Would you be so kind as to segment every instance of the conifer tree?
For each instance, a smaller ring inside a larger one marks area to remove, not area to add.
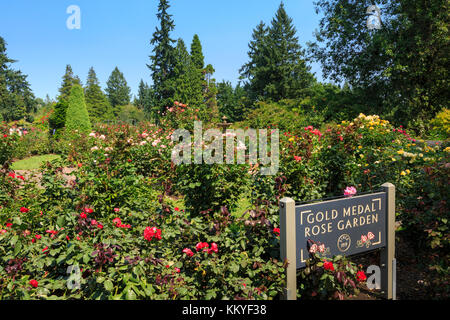
[[[152,108],[153,107],[155,103],[154,94],[153,88],[152,88],[146,83],[141,79],[138,89],[138,97],[136,98],[134,103],[136,107],[143,111],[146,116],[151,116]]]
[[[60,95],[58,97],[58,101],[63,103],[67,103],[73,85],[76,84],[81,85],[81,82],[79,78],[73,74],[73,70],[70,64],[66,65],[66,69],[61,86],[59,90]]]
[[[97,76],[92,66],[89,70],[86,85],[85,92],[85,96],[86,104],[89,115],[91,122],[95,122],[104,120],[109,119],[113,117],[112,113],[112,109],[109,103],[107,96],[103,92],[101,88]]]
[[[65,127],[66,116],[66,112],[68,107],[68,102],[72,87],[75,85],[81,85],[81,82],[79,78],[73,74],[72,66],[68,64],[64,75],[61,86],[58,90],[60,94],[57,98],[57,103],[54,104],[53,108],[53,112],[49,118],[49,125],[51,134],[55,133],[57,136],[61,129]]]
[[[120,107],[129,104],[131,99],[130,95],[131,91],[123,74],[116,66],[110,76],[107,82],[107,86],[106,91],[110,105],[111,105],[114,116],[118,115],[120,111]]]
[[[175,50],[172,44],[176,41],[170,37],[170,33],[174,28],[174,22],[171,15],[167,12],[170,7],[168,0],[160,0],[158,7],[157,17],[160,23],[160,26],[156,28],[150,43],[154,46],[152,51],[153,55],[150,56],[151,64],[146,66],[152,71],[153,85],[156,100],[156,104],[155,116],[158,112],[163,112],[166,107],[172,105],[174,92],[174,76]]]
[[[205,99],[203,93],[205,92],[204,73],[205,69],[204,64],[204,57],[200,40],[198,35],[195,34],[192,41],[191,46],[191,50],[192,74],[191,78],[192,84],[191,86],[192,94],[191,104],[197,107],[203,108]]]
[[[70,131],[78,130],[80,132],[84,132],[86,133],[92,130],[91,124],[85,101],[83,90],[81,86],[76,84],[72,87],[68,102],[68,106],[66,114],[66,129]]]
[[[3,119],[8,121],[13,120],[18,120],[27,116],[32,112],[36,111],[37,103],[27,80],[26,81],[27,76],[23,74],[18,70],[14,70],[9,66],[16,61],[8,57],[6,53],[6,43],[2,37],[0,37],[0,113]]]
[[[249,44],[249,51],[248,53],[250,61],[241,68],[241,79],[245,79],[249,93],[253,100],[260,99],[269,99],[275,101],[283,99],[296,98],[306,88],[312,84],[314,78],[310,71],[310,67],[307,66],[304,56],[305,53],[300,46],[292,20],[286,13],[283,2],[281,3],[269,28],[262,22],[255,28],[252,36],[252,40]]]

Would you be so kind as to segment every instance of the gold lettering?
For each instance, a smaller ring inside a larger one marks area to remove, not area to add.
[[[318,225],[314,225],[311,230],[311,231],[314,236],[318,235],[320,231],[320,227]],[[314,231],[315,230],[317,231]]]
[[[343,230],[344,228],[343,224],[344,220],[339,220],[337,224],[338,231],[339,230]]]
[[[332,232],[332,224],[330,221],[327,226],[327,232],[330,233]]]
[[[324,216],[322,212],[318,212],[316,215],[316,222],[322,222],[324,218]],[[321,217],[319,221],[319,213]]]
[[[358,205],[358,215],[362,213],[363,213],[364,210],[364,206],[360,205]]]
[[[372,214],[372,216],[373,222],[371,223],[378,223],[378,213],[376,214]]]
[[[310,237],[310,233],[308,232],[310,232],[310,228],[309,227],[305,227],[305,237]]]
[[[343,210],[343,217],[348,216],[350,216],[350,207],[348,207],[346,211],[345,207]]]
[[[332,211],[332,218],[333,220],[336,219],[338,215],[338,211],[334,209]]]
[[[350,228],[352,227],[350,219],[348,219],[346,224],[345,229]]]
[[[366,208],[364,213],[368,212],[367,211],[371,212],[369,204],[368,205],[367,203]]]
[[[361,226],[365,225],[366,221],[365,217],[363,216],[362,215],[359,219],[359,226]]]
[[[310,221],[310,217],[313,216],[313,213],[311,213],[307,215],[307,222],[311,224],[314,223],[314,219]]]
[[[358,218],[353,218],[353,227],[357,227],[358,225]]]

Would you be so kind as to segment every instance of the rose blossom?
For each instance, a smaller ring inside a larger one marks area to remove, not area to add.
[[[344,190],[344,195],[347,196],[351,197],[352,196],[356,194],[357,192],[356,188],[352,186],[348,187]]]

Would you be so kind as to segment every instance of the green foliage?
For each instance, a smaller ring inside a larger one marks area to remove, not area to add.
[[[170,38],[170,33],[174,28],[174,23],[172,17],[168,12],[170,6],[167,0],[160,0],[158,7],[158,12],[157,17],[160,23],[160,26],[156,28],[150,43],[154,46],[152,51],[153,55],[150,56],[151,64],[146,66],[152,71],[153,86],[155,93],[156,103],[155,116],[159,118],[158,110],[161,114],[166,107],[173,104],[173,97],[174,91],[173,82],[175,78],[173,69],[175,65],[175,50],[172,44],[176,41]]]
[[[185,195],[185,203],[192,216],[201,215],[201,212],[207,210],[218,211],[220,207],[225,206],[230,210],[235,207],[241,195],[246,189],[248,182],[248,178],[245,174],[249,168],[245,165],[240,165],[236,164],[230,165],[210,164],[212,165],[198,164],[192,164],[188,165],[182,164],[177,167],[177,183],[176,187],[181,193]]]
[[[229,122],[235,122],[243,120],[245,107],[244,102],[245,90],[238,84],[234,89],[230,82],[226,81],[223,81],[217,84],[217,102],[221,116],[226,116]]]
[[[125,78],[122,72],[116,67],[115,67],[107,81],[107,86],[106,90],[107,96],[113,112],[116,117],[120,111],[121,106],[129,104],[131,99],[130,94],[131,90],[127,83]]]
[[[59,94],[58,98],[58,102],[62,103],[63,104],[68,105],[68,101],[70,96],[72,87],[76,84],[81,86],[81,82],[78,76],[74,76],[72,68],[70,65],[66,65],[66,69],[61,86],[59,89],[60,96]]]
[[[7,121],[17,120],[27,118],[30,120],[30,114],[36,111],[37,104],[33,93],[27,80],[26,81],[27,76],[21,73],[21,71],[12,69],[10,65],[16,61],[8,57],[6,53],[6,43],[2,37],[0,37],[0,114],[2,118]]]
[[[389,117],[396,124],[415,124],[415,128],[421,132],[425,129],[418,126],[422,120],[429,120],[443,107],[448,106],[448,63],[447,58],[448,44],[448,3],[444,0],[433,1],[432,5],[422,1],[398,1],[386,0],[379,3],[381,9],[382,29],[369,31],[366,25],[367,18],[366,10],[373,2],[369,1],[320,0],[316,4],[316,9],[323,14],[320,24],[320,29],[316,36],[317,42],[311,45],[311,53],[322,65],[324,75],[337,82],[348,81],[352,88],[356,89],[357,99],[365,102],[366,107],[360,111]]]
[[[251,99],[278,101],[282,99],[290,99],[298,97],[299,91],[310,86],[314,78],[310,71],[310,67],[306,65],[306,61],[304,58],[304,50],[301,49],[292,20],[287,14],[284,8],[284,4],[281,3],[269,28],[262,22],[253,30],[252,40],[249,44],[249,62],[242,66],[240,70],[241,78],[246,80],[247,88]]]
[[[431,130],[430,135],[435,137],[439,139],[448,140],[449,140],[450,136],[450,110],[446,108],[443,109],[443,110],[438,113],[437,114],[435,118],[430,121]]]
[[[8,126],[1,124],[0,127],[0,166],[2,167],[5,165],[9,165],[14,155],[14,151],[16,147],[18,136],[14,132],[11,136]]]
[[[298,280],[298,297],[308,300],[328,300],[335,299],[343,300],[347,297],[351,297],[359,294],[358,282],[362,282],[367,278],[362,270],[358,270],[357,266],[346,258],[342,256],[336,256],[332,258],[323,258],[318,254],[311,254],[311,258],[307,259],[305,268],[301,270]]]
[[[53,107],[53,111],[49,118],[49,130],[50,128],[49,134],[53,135],[54,133],[56,138],[65,126],[66,118],[66,114],[68,105],[68,101],[64,100],[62,101],[64,102],[59,102],[54,104]]]
[[[137,123],[144,120],[145,116],[144,112],[136,107],[130,104],[124,106],[122,106],[118,115],[118,120],[121,121],[131,123]]]
[[[109,103],[107,96],[103,92],[101,88],[95,72],[92,66],[89,71],[85,89],[84,89],[86,104],[89,115],[91,122],[96,122],[101,121],[107,119],[112,119],[113,117],[112,109]]]
[[[89,116],[86,105],[83,91],[82,87],[78,85],[73,85],[69,99],[69,103],[66,114],[66,122],[65,126],[68,131],[90,132],[92,130],[90,121]]]
[[[33,127],[27,131],[27,134],[22,135],[17,141],[16,146],[14,150],[14,157],[20,159],[21,159],[35,155],[41,155],[46,154],[50,152],[49,137],[48,132]]]

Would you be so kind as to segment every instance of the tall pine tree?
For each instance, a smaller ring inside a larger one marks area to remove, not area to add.
[[[8,57],[6,53],[6,43],[2,37],[0,37],[0,113],[3,119],[8,121],[13,120],[18,120],[28,116],[32,112],[36,111],[37,104],[28,82],[26,81],[27,76],[23,74],[18,70],[14,70],[9,66],[16,61]]]
[[[66,70],[64,75],[63,76],[63,81],[60,88],[59,87],[59,92],[58,101],[67,104],[70,94],[72,87],[72,86],[76,84],[81,85],[81,82],[79,78],[73,74],[73,70],[70,64],[66,65]]]
[[[174,88],[174,78],[175,50],[172,44],[176,41],[170,37],[170,33],[174,28],[174,22],[171,15],[167,12],[170,7],[168,0],[160,0],[157,15],[160,25],[153,34],[153,37],[150,43],[154,46],[152,51],[153,55],[150,56],[151,64],[146,66],[152,71],[153,85],[157,106],[156,104],[155,116],[158,117],[158,111],[163,112],[167,106],[171,106],[173,102]]]
[[[89,70],[85,90],[85,98],[86,104],[90,119],[92,123],[104,120],[113,118],[112,110],[107,97],[103,92],[101,88],[97,76],[92,66]]]
[[[154,92],[152,87],[151,87],[141,79],[138,89],[138,95],[134,103],[136,107],[144,112],[144,113],[147,117],[151,117],[152,107],[153,107],[155,103]]]
[[[241,68],[241,78],[246,80],[250,95],[254,99],[268,99],[274,101],[296,98],[301,94],[302,90],[310,86],[314,79],[306,62],[304,56],[305,53],[300,46],[292,20],[287,14],[283,3],[281,3],[273,19],[269,28],[268,28],[261,22],[256,28],[253,33],[253,39],[249,45],[250,50],[248,53],[250,61]]]
[[[73,74],[72,66],[68,64],[66,67],[61,86],[59,89],[59,95],[57,98],[57,103],[53,106],[53,110],[54,110],[49,119],[49,126],[51,130],[50,132],[51,134],[55,133],[57,136],[61,129],[65,127],[66,116],[66,112],[68,107],[68,103],[72,87],[75,85],[81,85],[81,82],[79,78]]]
[[[122,72],[116,66],[107,81],[107,86],[106,91],[110,105],[111,105],[114,116],[117,116],[120,112],[120,107],[126,105],[130,103],[131,95],[130,97],[131,90],[127,83],[127,82]]]

